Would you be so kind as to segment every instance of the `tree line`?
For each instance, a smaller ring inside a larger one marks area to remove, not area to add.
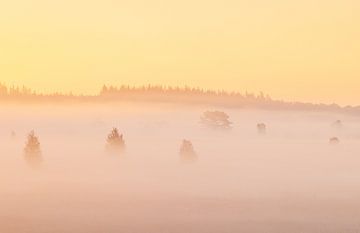
[[[46,94],[40,93],[24,86],[20,87],[16,86],[7,87],[6,85],[0,83],[0,101],[9,101],[25,103],[28,102],[104,102],[111,102],[126,101],[133,102],[156,103],[160,102],[165,103],[171,103],[191,105],[204,105],[218,107],[252,108],[270,110],[301,111],[324,111],[345,113],[352,114],[360,114],[360,106],[346,106],[342,107],[336,104],[321,104],[307,103],[296,101],[275,100],[268,95],[261,92],[257,94],[245,92],[245,93],[220,90],[211,90],[200,88],[195,88],[187,86],[181,87],[164,86],[158,85],[135,86],[123,85],[118,87],[110,85],[104,85],[98,93],[93,95],[73,94],[72,92],[66,93],[57,92]]]

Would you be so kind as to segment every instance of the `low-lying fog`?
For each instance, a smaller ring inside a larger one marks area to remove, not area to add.
[[[194,233],[260,232],[277,233],[315,232],[360,233],[360,117],[322,112],[297,112],[226,109],[206,107],[183,107],[168,105],[138,105],[123,104],[98,106],[89,104],[85,106],[2,106],[0,112],[0,232],[7,233]],[[40,139],[43,160],[41,166],[35,169],[24,160],[24,148],[27,135],[32,129]],[[218,110],[226,112],[233,123],[231,130],[214,130],[200,124],[200,115],[207,110]],[[124,154],[110,155],[105,152],[106,137],[114,126],[124,135],[127,150]],[[191,141],[198,157],[195,162],[184,162],[180,160],[179,150],[183,138]],[[266,124],[266,134],[258,134],[256,125],[262,122]],[[341,141],[336,145],[330,145],[328,140],[335,136]],[[331,126],[337,120],[342,120],[343,127]]]

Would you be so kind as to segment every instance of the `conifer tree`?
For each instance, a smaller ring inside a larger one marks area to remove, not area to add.
[[[25,145],[24,151],[25,155],[25,159],[29,162],[33,164],[36,164],[42,161],[42,154],[39,139],[35,134],[34,131],[32,131],[28,134],[27,139],[27,141]]]
[[[194,149],[192,142],[188,140],[183,140],[181,145],[180,148],[180,156],[182,160],[187,161],[192,161],[197,159],[197,155]]]
[[[113,128],[109,134],[108,133],[107,140],[106,138],[107,143],[106,147],[108,152],[115,153],[121,152],[125,150],[125,142],[122,134],[120,134],[117,128]]]

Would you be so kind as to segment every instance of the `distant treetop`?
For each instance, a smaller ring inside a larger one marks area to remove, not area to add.
[[[118,129],[114,127],[108,135],[106,141],[107,142],[106,147],[109,153],[110,152],[115,152],[115,153],[123,151],[125,148],[125,142],[122,134],[119,133]]]
[[[217,111],[205,111],[201,117],[201,122],[205,125],[214,128],[223,129],[227,129],[231,128],[231,126],[232,122],[229,121],[229,117],[225,112]]]

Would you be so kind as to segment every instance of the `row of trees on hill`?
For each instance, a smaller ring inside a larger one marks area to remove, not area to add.
[[[196,95],[219,96],[224,96],[242,98],[252,99],[271,100],[271,97],[261,92],[257,95],[249,93],[242,94],[239,92],[230,92],[223,90],[211,90],[200,88],[195,88],[186,86],[184,87],[178,87],[155,85],[151,85],[136,87],[127,85],[123,85],[119,87],[113,86],[108,86],[104,85],[101,90],[100,93],[101,96],[113,96],[134,93],[148,93],[169,94],[167,95],[176,94],[189,94]]]
[[[5,85],[0,83],[0,96],[26,96],[37,95],[35,91],[31,90],[31,89],[24,86],[20,87],[16,86],[8,87]]]
[[[253,94],[249,93],[242,94],[239,92],[228,92],[224,90],[208,90],[200,88],[192,88],[187,86],[183,87],[160,86],[156,85],[151,85],[136,87],[127,85],[123,85],[119,87],[112,86],[108,86],[104,85],[101,90],[97,96],[111,96],[113,97],[131,94],[163,94],[170,95],[174,94],[181,95],[187,94],[203,96],[221,96],[234,97],[244,99],[271,100],[270,95],[264,95],[262,92],[258,95]],[[60,96],[70,96],[75,98],[79,97],[71,93],[67,94],[61,93],[56,92],[51,94],[42,94],[35,91],[25,86],[13,86],[9,87],[4,84],[0,83],[0,96]],[[85,95],[78,95],[83,97]]]
[[[268,95],[262,93],[256,94],[248,93],[232,92],[221,90],[210,90],[199,88],[192,88],[187,86],[183,87],[159,86],[153,85],[134,87],[125,85],[118,87],[104,85],[97,95],[74,95],[71,93],[66,94],[57,92],[49,94],[38,93],[26,87],[8,87],[0,82],[0,101],[5,100],[36,101],[85,101],[89,102],[118,101],[131,101],[154,102],[165,102],[186,104],[193,105],[206,105],[228,107],[253,107],[265,109],[295,110],[336,111],[355,113],[360,113],[360,107],[354,107],[348,106],[343,108],[335,104],[316,104],[297,102],[288,102],[280,100],[274,100]]]

